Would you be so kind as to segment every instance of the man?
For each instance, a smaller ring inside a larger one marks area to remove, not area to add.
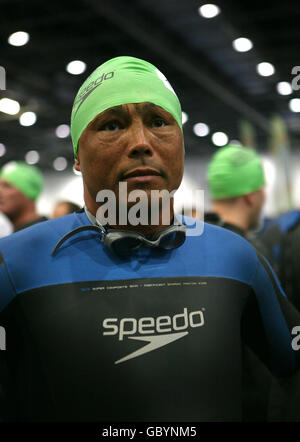
[[[269,226],[262,235],[261,240],[269,252],[270,260],[290,301],[300,310],[300,283],[299,270],[300,248],[300,209],[294,209],[280,216],[269,223]]]
[[[185,219],[178,220],[173,211],[173,199],[166,205],[160,203],[158,222],[150,220],[157,210],[150,203],[154,191],[164,190],[170,194],[179,187],[182,178],[184,153],[180,103],[172,88],[160,71],[148,62],[131,57],[118,57],[104,63],[91,74],[79,90],[73,106],[71,126],[76,168],[83,176],[85,210],[37,225],[14,235],[19,248],[14,252],[10,238],[0,240],[1,325],[6,329],[7,350],[0,353],[3,360],[4,419],[44,421],[162,421],[241,420],[241,347],[244,342],[249,344],[277,376],[289,376],[299,365],[299,357],[291,345],[291,329],[300,322],[299,315],[287,301],[268,265],[244,239],[226,230],[206,224],[202,235],[192,236],[184,225]],[[131,196],[146,193],[151,211],[148,223],[128,222],[133,208]],[[116,217],[103,227],[98,220],[105,199],[98,192],[105,192],[108,197],[116,196]],[[163,218],[169,208],[170,218],[166,226]],[[127,186],[125,196],[119,183]],[[124,214],[127,196],[130,201]]]
[[[264,172],[262,162],[259,156],[253,149],[240,146],[230,145],[219,149],[214,155],[208,166],[208,186],[212,201],[211,213],[206,214],[205,220],[227,228],[246,237],[248,232],[259,228],[261,213],[265,199],[264,187],[265,183]]]
[[[270,261],[285,291],[288,298],[299,311],[300,309],[300,277],[299,273],[300,251],[300,209],[294,209],[280,216],[271,222],[266,230],[261,237],[262,242],[269,252]],[[287,392],[285,400],[281,412],[281,420],[290,421],[300,421],[299,400],[300,402],[300,373],[298,373],[284,385]]]
[[[0,212],[2,212],[8,217],[12,224],[15,232],[47,219],[40,215],[37,211],[35,202],[41,192],[43,185],[43,177],[39,170],[34,166],[29,165],[21,161],[17,162],[12,161],[3,166],[3,167],[0,171]]]
[[[207,173],[207,183],[212,202],[211,211],[205,214],[205,221],[228,229],[248,239],[265,257],[267,251],[257,238],[250,237],[251,230],[257,229],[260,223],[262,210],[265,198],[264,190],[265,179],[262,161],[260,157],[253,149],[242,146],[230,145],[217,150],[209,163]],[[247,347],[243,354],[244,361],[243,382],[243,421],[264,421],[268,420],[269,399],[271,386],[271,376],[267,369]]]

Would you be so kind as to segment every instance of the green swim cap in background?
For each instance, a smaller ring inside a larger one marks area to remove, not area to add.
[[[0,178],[3,179],[22,192],[26,196],[30,199],[35,200],[40,193],[43,187],[43,177],[40,171],[34,166],[29,165],[23,162],[18,162],[12,161],[5,164],[0,171]]]
[[[182,131],[182,115],[180,103],[173,89],[163,74],[153,65],[148,62],[137,58],[126,56],[121,56],[109,60],[100,66],[88,77],[79,90],[73,104],[71,120],[71,133],[75,156],[77,151],[79,138],[87,126],[98,114],[111,107],[129,103],[133,103],[150,102],[163,108],[173,116]]]
[[[260,189],[264,186],[265,182],[263,166],[262,161],[258,154],[251,148],[230,145],[219,149],[214,155],[208,166],[208,171],[207,175],[208,181],[208,186],[212,199],[220,199],[234,197],[247,194]]]

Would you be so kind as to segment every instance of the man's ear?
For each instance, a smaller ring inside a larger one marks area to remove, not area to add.
[[[81,171],[80,164],[79,156],[78,155],[78,151],[77,151],[74,162],[74,169],[78,171]]]
[[[253,206],[254,202],[255,202],[255,198],[254,193],[249,193],[251,194],[247,194],[243,196],[244,200],[248,206]]]

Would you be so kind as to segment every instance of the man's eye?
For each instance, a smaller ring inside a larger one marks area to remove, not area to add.
[[[112,121],[110,121],[102,125],[99,129],[99,130],[104,131],[115,131],[121,129],[121,125],[118,121],[114,120]]]
[[[155,127],[160,128],[158,127],[163,127],[167,125],[167,123],[163,118],[157,117],[153,119],[152,124]]]

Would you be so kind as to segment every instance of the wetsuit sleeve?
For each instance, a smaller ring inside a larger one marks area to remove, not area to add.
[[[1,331],[0,338],[0,422],[5,420],[5,410],[7,403],[7,397],[5,400],[5,393],[8,387],[8,384],[11,382],[8,367],[6,361],[7,342],[6,329],[5,324],[6,326],[7,319],[2,311],[7,304],[15,297],[15,290],[12,282],[9,276],[3,257],[0,252],[0,333]]]
[[[293,328],[300,325],[300,314],[288,300],[280,285],[276,276],[270,265],[264,257],[258,253],[258,262],[255,275],[252,284],[253,293],[248,299],[246,303],[242,319],[242,336],[244,341],[268,367],[274,375],[281,377],[288,376],[300,368],[300,352],[293,350],[292,343],[293,336],[292,333]]]
[[[13,283],[10,277],[3,257],[0,251],[0,313],[11,300],[15,297],[16,293]]]

